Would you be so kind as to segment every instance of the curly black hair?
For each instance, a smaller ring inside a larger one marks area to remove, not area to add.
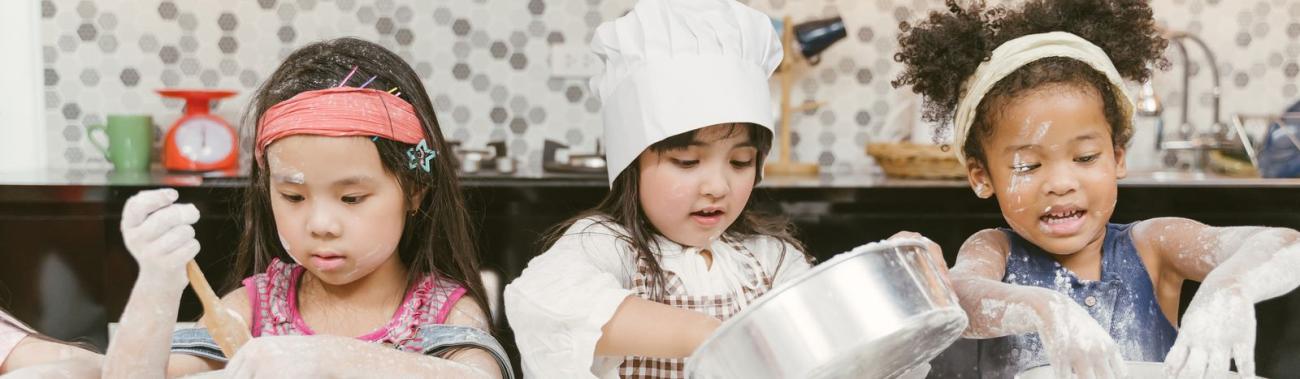
[[[1002,6],[989,6],[982,0],[963,6],[955,0],[946,0],[947,12],[935,11],[914,25],[904,22],[900,23],[899,50],[893,58],[906,68],[892,84],[895,88],[907,85],[925,98],[923,119],[938,123],[939,133],[949,128],[965,82],[999,45],[1021,36],[1058,31],[1071,33],[1089,41],[1104,50],[1122,77],[1139,82],[1147,80],[1151,74],[1150,64],[1163,69],[1169,65],[1162,56],[1167,44],[1157,27],[1147,0],[1029,0],[1012,9]],[[1132,132],[1130,122],[1122,116],[1117,98],[1104,74],[1077,60],[1066,58],[1047,58],[1025,65],[997,83],[978,105],[976,119],[970,129],[971,136],[961,148],[966,155],[984,163],[982,140],[992,133],[993,119],[1001,105],[1028,91],[1051,84],[1071,85],[1096,93],[1101,97],[1115,146],[1126,146]]]

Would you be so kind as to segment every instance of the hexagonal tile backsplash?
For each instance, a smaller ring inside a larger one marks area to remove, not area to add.
[[[474,147],[505,139],[524,173],[540,173],[542,140],[551,139],[590,151],[600,136],[599,100],[589,96],[585,79],[551,78],[548,62],[551,45],[563,43],[586,45],[598,23],[625,13],[635,0],[262,0],[216,1],[156,0],[137,1],[41,0],[48,149],[52,167],[105,168],[109,166],[87,140],[84,126],[102,122],[108,113],[150,113],[161,128],[179,118],[181,102],[162,99],[152,91],[166,86],[235,89],[241,95],[216,105],[214,112],[235,123],[241,120],[248,96],[291,50],[312,41],[351,35],[375,41],[401,54],[424,79],[447,137]],[[796,158],[825,165],[833,172],[877,170],[862,148],[869,141],[901,138],[907,132],[891,127],[910,116],[895,114],[917,100],[907,91],[891,89],[889,82],[899,71],[892,59],[899,20],[918,18],[941,3],[930,0],[747,0],[749,4],[774,16],[788,14],[798,21],[842,13],[850,29],[849,38],[824,52],[821,63],[806,72],[794,92],[794,102],[815,98],[827,104],[819,110],[795,115]],[[1206,39],[1219,58],[1225,113],[1275,113],[1299,97],[1300,53],[1300,0],[1153,0],[1156,16],[1163,25],[1196,33]],[[1158,74],[1156,82],[1170,118],[1182,106],[1177,88],[1180,70]],[[1208,118],[1208,71],[1194,64],[1192,100]]]

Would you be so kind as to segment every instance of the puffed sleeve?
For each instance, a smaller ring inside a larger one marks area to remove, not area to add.
[[[622,229],[604,219],[589,218],[576,221],[551,248],[531,260],[521,275],[506,287],[504,292],[505,310],[520,352],[525,377],[550,378],[570,378],[613,377],[617,368],[612,359],[596,359],[595,348],[605,325],[625,298],[634,294],[629,288],[635,271],[635,257],[629,245],[620,238]]]
[[[794,246],[777,238],[768,236],[762,236],[748,240],[747,247],[759,260],[764,269],[769,275],[773,275],[773,286],[779,285],[807,271],[812,267],[805,253]]]

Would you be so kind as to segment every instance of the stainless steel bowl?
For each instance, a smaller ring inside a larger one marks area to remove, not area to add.
[[[687,376],[694,378],[891,378],[904,374],[908,369],[932,359],[958,338],[967,325],[967,319],[938,264],[930,259],[923,244],[917,241],[891,241],[866,245],[839,255],[769,292],[724,324],[692,354],[686,365]]]

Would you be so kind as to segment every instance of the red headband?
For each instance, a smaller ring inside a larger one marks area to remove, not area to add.
[[[413,145],[424,140],[424,131],[412,105],[394,95],[380,90],[350,87],[335,87],[326,89],[303,92],[268,109],[259,120],[254,154],[258,164],[262,164],[266,147],[277,140],[288,136],[302,134],[336,137],[349,136],[376,136]]]

